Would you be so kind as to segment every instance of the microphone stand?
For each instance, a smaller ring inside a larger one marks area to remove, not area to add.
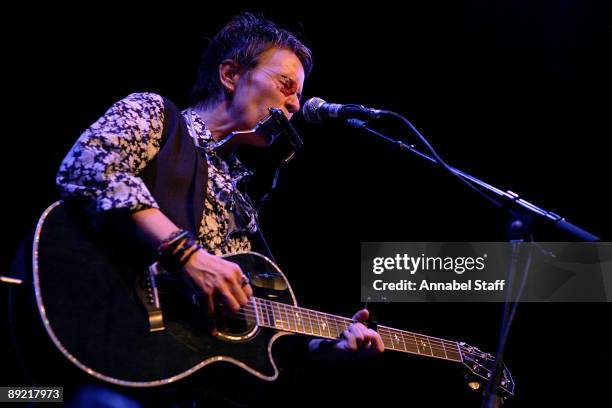
[[[423,159],[439,165],[456,176],[490,202],[501,208],[505,209],[514,217],[507,230],[512,246],[512,256],[508,274],[508,282],[500,331],[497,348],[494,373],[489,381],[483,394],[482,408],[497,408],[501,406],[503,399],[499,392],[499,383],[502,377],[503,365],[503,356],[507,338],[526,279],[531,260],[531,252],[529,252],[522,278],[515,300],[511,301],[512,287],[514,282],[519,259],[519,243],[530,239],[530,226],[536,219],[552,225],[558,229],[569,234],[579,241],[593,242],[600,241],[599,237],[567,221],[562,217],[554,213],[543,209],[519,197],[519,195],[511,191],[504,191],[462,171],[446,164],[437,154],[427,141],[407,119],[393,112],[383,110],[382,115],[395,117],[404,121],[416,134],[431,151],[435,158],[417,150],[415,146],[387,136],[369,127],[367,123],[358,119],[350,119],[346,121],[349,125],[374,135],[391,144],[401,151],[411,153]]]
[[[423,159],[442,166],[460,178],[477,187],[491,195],[484,197],[510,212],[514,219],[510,226],[510,232],[513,238],[524,238],[532,222],[538,219],[552,225],[558,229],[570,234],[576,239],[580,241],[592,242],[601,241],[599,237],[567,221],[562,217],[552,212],[543,209],[523,199],[517,194],[511,191],[503,191],[479,179],[453,167],[442,163],[430,156],[417,150],[414,145],[408,144],[385,135],[369,127],[366,122],[358,119],[350,119],[346,122],[351,126],[363,130],[380,138],[392,144],[401,151],[411,153]]]

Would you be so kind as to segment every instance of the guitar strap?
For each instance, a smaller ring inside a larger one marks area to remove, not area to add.
[[[258,218],[256,215],[257,228],[255,233],[250,236],[251,244],[254,251],[264,255],[277,264],[277,263],[264,236],[261,230]]]

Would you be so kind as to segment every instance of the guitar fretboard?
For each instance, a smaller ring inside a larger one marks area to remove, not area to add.
[[[245,309],[250,311],[256,319],[259,326],[330,339],[337,339],[341,337],[343,332],[356,321],[347,318],[260,298],[253,298],[253,302]],[[380,335],[386,349],[459,362],[463,361],[458,343],[433,337],[378,325],[377,331]]]

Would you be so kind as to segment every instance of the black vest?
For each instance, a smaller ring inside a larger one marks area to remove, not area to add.
[[[139,175],[157,202],[162,212],[180,228],[188,230],[197,236],[203,213],[207,183],[208,171],[207,162],[197,151],[193,140],[189,133],[187,125],[180,111],[172,101],[164,98],[164,115],[163,130],[160,150],[156,156]]]

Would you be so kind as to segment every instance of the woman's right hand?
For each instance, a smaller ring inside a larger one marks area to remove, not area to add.
[[[192,282],[202,293],[205,299],[205,303],[209,314],[215,313],[215,304],[221,304],[227,313],[237,313],[241,307],[245,306],[254,293],[246,277],[238,264],[229,261],[200,249],[192,255],[190,257],[184,266],[183,270]]]

